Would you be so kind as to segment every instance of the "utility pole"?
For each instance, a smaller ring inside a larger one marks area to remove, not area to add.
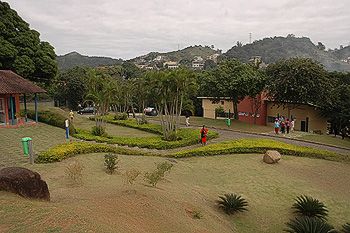
[[[252,38],[252,33],[250,31],[249,36],[249,44],[251,44]]]

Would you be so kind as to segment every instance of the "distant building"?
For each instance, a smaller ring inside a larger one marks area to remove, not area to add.
[[[175,69],[179,68],[179,64],[176,62],[172,61],[168,61],[168,62],[163,63],[163,66],[166,68],[171,69]]]
[[[218,57],[221,55],[218,53],[214,53],[216,54],[213,54],[207,57],[208,60],[211,60],[215,62],[216,64],[218,59]]]
[[[260,56],[254,56],[248,61],[251,63],[255,66],[259,68],[263,68],[267,67],[267,64],[263,62],[262,57]]]
[[[344,62],[350,64],[350,57],[340,60]]]
[[[157,57],[152,60],[154,61],[160,61],[164,60],[164,56],[158,55]]]
[[[284,106],[279,106],[273,101],[269,100],[263,95],[259,95],[257,98],[257,105],[254,105],[254,99],[247,97],[238,104],[238,110],[239,120],[245,122],[253,124],[255,119],[257,125],[269,125],[272,127],[276,118],[280,116],[291,119],[295,119],[295,130],[307,132],[315,132],[323,134],[327,132],[327,119],[321,116],[317,108],[311,104],[287,104]],[[223,97],[217,100],[210,97],[197,97],[202,100],[203,116],[207,118],[215,118],[216,116],[215,109],[221,106],[224,109],[225,113],[223,117],[226,117],[230,111],[232,117],[234,112],[233,107],[233,101],[226,97]]]
[[[204,60],[201,56],[195,56],[192,62],[192,68],[195,69],[203,69],[205,61]]]

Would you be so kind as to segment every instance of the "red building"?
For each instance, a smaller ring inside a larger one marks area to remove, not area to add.
[[[27,115],[26,94],[34,94],[35,98],[35,102],[36,122],[38,121],[38,103],[37,93],[42,93],[46,92],[46,91],[29,81],[9,70],[0,70],[0,127],[15,127],[19,125],[28,124],[29,122]],[[21,109],[20,97],[23,96],[24,111],[22,115]]]

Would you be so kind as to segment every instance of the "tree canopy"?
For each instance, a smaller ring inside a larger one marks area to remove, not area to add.
[[[47,83],[57,74],[57,65],[55,60],[56,56],[54,49],[48,42],[40,41],[40,33],[30,28],[29,24],[24,21],[17,13],[15,10],[11,9],[8,3],[0,1],[0,69],[7,69],[12,70],[17,73],[28,79],[39,82]]]

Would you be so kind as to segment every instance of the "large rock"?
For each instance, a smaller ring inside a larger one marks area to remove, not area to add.
[[[24,197],[31,198],[39,199],[50,200],[50,194],[46,182],[42,180],[39,174],[28,169],[19,167],[8,167],[0,170],[0,191],[6,191],[15,193],[20,195]]]
[[[273,150],[270,150],[266,151],[266,152],[263,157],[263,161],[266,163],[271,164],[277,163],[281,158],[281,154],[277,151]]]

